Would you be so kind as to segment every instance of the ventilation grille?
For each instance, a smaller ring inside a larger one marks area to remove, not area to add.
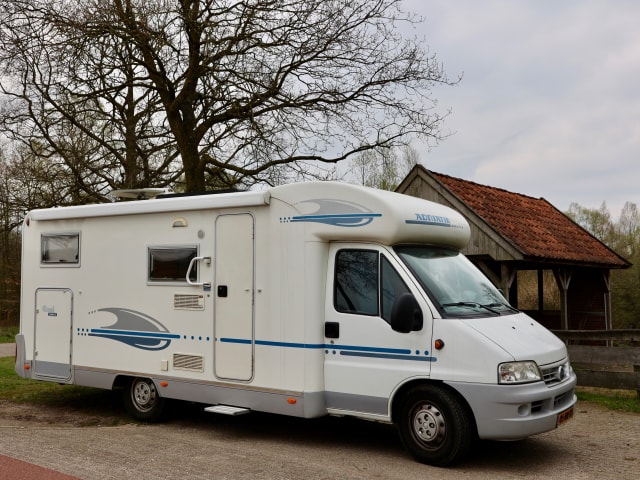
[[[204,357],[199,355],[177,354],[173,354],[173,369],[201,372],[205,371],[204,370]]]
[[[204,310],[204,295],[192,294],[174,294],[174,309],[189,310]]]

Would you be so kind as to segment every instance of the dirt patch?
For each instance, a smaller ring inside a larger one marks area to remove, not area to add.
[[[43,405],[38,405],[27,403],[16,403],[5,400],[0,400],[0,419],[3,425],[18,425],[23,426],[36,425],[51,425],[77,427],[113,426],[126,424],[131,422],[122,408],[99,409],[91,405],[82,406],[72,405],[59,406]]]

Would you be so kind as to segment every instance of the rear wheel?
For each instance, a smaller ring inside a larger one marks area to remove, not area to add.
[[[438,385],[421,385],[410,390],[401,402],[396,420],[402,442],[411,455],[420,462],[437,466],[445,466],[460,461],[468,452],[475,436],[475,425],[472,416],[457,395],[445,388]]]
[[[165,399],[160,396],[153,381],[146,378],[133,378],[124,390],[124,401],[127,412],[134,418],[138,420],[150,422],[159,420],[164,412]]]

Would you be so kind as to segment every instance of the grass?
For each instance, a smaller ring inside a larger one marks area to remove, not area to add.
[[[19,326],[0,326],[0,343],[11,343],[15,342],[15,336],[19,331]]]
[[[576,391],[577,396],[580,401],[585,401],[595,403],[603,406],[611,410],[625,412],[640,413],[640,399],[636,391],[628,390],[615,390],[599,388],[582,387],[578,387]]]
[[[85,387],[61,385],[55,383],[30,380],[18,377],[14,370],[14,361],[13,357],[0,358],[0,399],[7,400],[17,403],[29,403],[38,405],[65,406],[86,403],[95,404],[96,399],[100,396],[104,396],[104,391]]]

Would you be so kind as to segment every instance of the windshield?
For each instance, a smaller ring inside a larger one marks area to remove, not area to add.
[[[420,282],[444,317],[482,317],[512,314],[518,312],[507,301],[497,288],[463,255],[456,251],[426,246],[401,246],[394,249]]]

